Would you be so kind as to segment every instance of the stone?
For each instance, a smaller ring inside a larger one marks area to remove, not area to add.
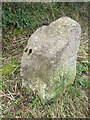
[[[50,100],[55,97],[56,97],[59,92],[64,88],[73,83],[74,80],[76,75],[76,69],[77,53],[79,48],[81,35],[81,28],[78,22],[68,17],[63,17],[51,23],[49,24],[51,25],[45,26],[45,25],[36,30],[31,36],[28,41],[28,43],[24,51],[21,62],[21,73],[20,71],[21,76],[23,79],[22,83],[24,84],[22,85],[28,84],[31,89],[36,90],[37,90],[39,95],[41,98],[41,100],[48,101],[46,100]]]

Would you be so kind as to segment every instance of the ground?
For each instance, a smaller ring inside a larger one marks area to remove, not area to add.
[[[7,29],[3,29],[2,52],[2,63],[3,61],[2,70],[2,78],[1,82],[2,82],[1,86],[2,94],[0,95],[1,101],[1,109],[2,117],[5,118],[35,118],[48,117],[52,118],[63,117],[61,118],[68,117],[73,117],[71,118],[82,117],[80,118],[88,117],[88,65],[89,67],[88,60],[88,19],[87,17],[83,17],[79,15],[76,12],[73,19],[77,20],[80,24],[82,29],[82,32],[81,41],[78,53],[77,64],[77,74],[74,83],[70,86],[69,86],[67,90],[63,90],[61,94],[55,99],[52,101],[48,103],[42,103],[38,95],[37,91],[32,91],[27,85],[26,88],[21,86],[21,82],[22,80],[20,76],[20,70],[21,58],[23,54],[23,50],[25,47],[27,43],[28,39],[31,34],[30,29],[26,28],[22,28],[20,29],[15,27],[11,27]],[[51,10],[53,18],[50,22],[53,21],[59,17],[61,16],[57,17],[58,13],[58,10],[56,15],[52,10],[52,7],[51,5]],[[87,7],[84,7],[84,10],[87,14]],[[80,10],[83,11],[83,9],[81,6]],[[36,28],[34,29],[33,32],[37,29]],[[61,6],[64,7],[64,5]]]

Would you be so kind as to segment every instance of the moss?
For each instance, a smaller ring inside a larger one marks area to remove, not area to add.
[[[49,79],[47,83],[47,80],[46,82],[42,80],[40,80],[39,89],[39,93],[42,100],[42,101],[46,101],[44,102],[51,100],[52,98],[59,97],[57,96],[63,92],[63,91],[67,89],[67,87],[71,85],[73,82],[75,78],[76,72],[76,68],[75,64],[70,64],[66,69],[65,65],[63,68],[59,66],[60,67],[57,67],[54,73],[52,79],[53,77],[52,81],[50,80]],[[62,68],[61,70],[59,69]],[[42,81],[44,82],[41,82]]]
[[[2,67],[2,75],[7,75],[12,73],[14,69],[13,65],[11,64],[6,64],[6,65]]]

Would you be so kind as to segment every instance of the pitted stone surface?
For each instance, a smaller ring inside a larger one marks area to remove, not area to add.
[[[57,95],[57,90],[59,93],[59,88],[70,84],[74,81],[76,73],[76,66],[77,52],[80,44],[81,30],[80,24],[68,17],[63,17],[53,22],[48,26],[43,26],[35,31],[31,36],[28,41],[28,43],[24,51],[21,62],[21,75],[23,78],[23,84],[24,86],[27,82],[31,88],[37,90],[42,100],[49,100]]]

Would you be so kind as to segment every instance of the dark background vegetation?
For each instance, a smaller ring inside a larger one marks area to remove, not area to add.
[[[2,38],[3,36],[2,45],[2,54],[3,58],[2,59],[3,63],[2,70],[2,88],[1,86],[2,92],[2,117],[6,117],[11,118],[11,117],[16,118],[22,117],[26,118],[41,117],[84,117],[88,116],[88,102],[87,98],[88,80],[88,3],[78,2],[74,3],[62,2],[45,3],[41,2],[37,3],[34,2],[30,3],[10,3],[6,2],[8,3],[2,3]],[[53,21],[63,16],[67,16],[79,22],[81,26],[82,30],[81,42],[78,54],[77,65],[77,73],[75,81],[68,89],[68,90],[63,92],[56,101],[52,103],[45,106],[40,100],[40,99],[36,91],[32,91],[28,86],[24,89],[21,85],[20,70],[20,65],[21,57],[23,53],[23,49],[24,49],[30,36],[35,30],[43,25],[47,25]]]
[[[37,3],[31,2],[33,3],[3,3],[2,10],[3,34],[3,38],[7,37],[8,36],[12,37],[15,36],[15,37],[19,35],[21,32],[21,34],[25,34],[28,37],[38,28],[41,26],[46,24],[47,25],[51,22],[63,16],[68,16],[72,18],[77,21],[80,21],[81,26],[82,25],[81,20],[87,21],[88,19],[88,15],[87,4],[89,3],[63,3],[59,2],[51,3]],[[7,42],[5,39],[6,43],[4,41],[3,48],[6,47],[4,50],[9,48],[7,46],[6,48],[8,42],[13,42],[10,40],[11,41],[7,40]],[[9,51],[8,51],[9,53],[11,52]],[[7,32],[8,30],[8,34]],[[26,30],[26,34],[25,32]]]
[[[32,31],[36,28],[40,27],[41,26],[46,23],[47,24],[48,24],[54,20],[59,18],[63,16],[68,16],[76,20],[80,19],[77,17],[82,16],[83,19],[86,19],[88,16],[88,12],[86,13],[84,9],[85,9],[86,6],[87,8],[87,4],[85,3],[65,3],[57,2],[59,3],[55,2],[57,3],[47,3],[49,4],[45,3],[3,3],[3,8],[2,6],[3,12],[2,20],[3,22],[3,28],[5,28],[10,29],[11,27],[18,28],[28,28]],[[81,12],[81,7],[84,10],[82,11]]]

